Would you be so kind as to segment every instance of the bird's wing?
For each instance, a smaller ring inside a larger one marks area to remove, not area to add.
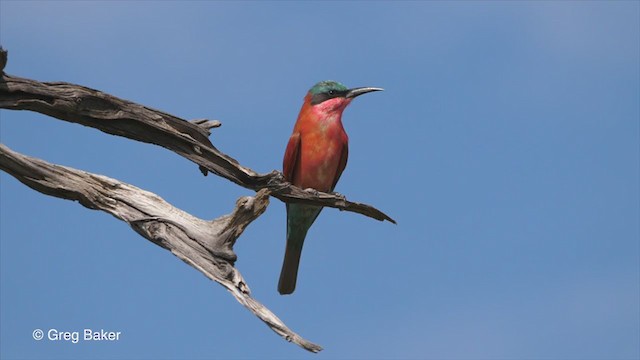
[[[287,181],[292,182],[294,181],[294,176],[295,170],[299,162],[300,134],[301,133],[295,132],[291,135],[285,153],[283,161],[283,173]]]
[[[340,177],[346,166],[348,157],[348,147],[347,143],[345,143],[342,148],[341,154],[340,161],[336,170],[336,172],[331,189],[331,191],[333,191]]]

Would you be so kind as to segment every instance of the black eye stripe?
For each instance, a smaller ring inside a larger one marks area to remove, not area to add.
[[[313,95],[311,99],[311,103],[312,105],[316,105],[321,103],[327,100],[338,97],[345,97],[347,93],[348,90],[341,91],[339,90],[333,90],[333,89],[326,92],[320,93]]]

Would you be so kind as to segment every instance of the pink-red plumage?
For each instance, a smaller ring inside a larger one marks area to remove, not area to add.
[[[348,154],[348,137],[343,127],[341,120],[342,113],[351,99],[335,98],[314,106],[310,104],[310,97],[308,93],[305,99],[286,150],[283,163],[283,171],[286,179],[293,184],[302,188],[311,188],[321,191],[332,191],[346,166]]]
[[[343,127],[341,119],[343,111],[355,97],[368,92],[382,90],[378,88],[360,88],[348,89],[339,83],[328,81],[316,84],[306,96],[286,149],[283,162],[283,174],[288,181],[303,189],[311,188],[323,192],[332,192],[346,166],[348,155],[348,137]],[[287,239],[285,255],[278,285],[278,291],[282,294],[291,294],[295,289],[300,258],[307,232],[323,208],[313,205],[287,204]]]

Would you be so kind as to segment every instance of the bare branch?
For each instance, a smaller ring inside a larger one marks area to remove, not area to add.
[[[95,128],[107,133],[164,147],[198,164],[204,174],[208,171],[225,178],[241,186],[252,190],[269,189],[270,195],[284,202],[298,202],[337,208],[343,210],[355,212],[382,221],[386,220],[395,223],[392,218],[372,206],[347,200],[344,196],[319,192],[307,192],[286,182],[280,172],[276,171],[265,174],[260,174],[240,164],[233,158],[221,152],[213,146],[208,137],[210,128],[220,126],[219,122],[203,119],[190,122],[164,112],[143,106],[87,87],[61,82],[44,83],[33,80],[15,77],[3,73],[0,82],[0,108],[6,109],[35,111],[62,120]],[[0,63],[6,59],[6,53],[0,52]]]
[[[211,129],[221,125],[218,120],[198,119],[189,121],[83,86],[60,82],[46,83],[7,75],[4,71],[8,53],[0,47],[0,109],[35,111],[62,120],[96,128],[106,133],[164,147],[196,163],[204,175],[210,172],[257,192],[256,197],[241,197],[232,213],[211,221],[201,220],[172,206],[156,195],[107,177],[52,164],[16,153],[0,143],[0,169],[6,171],[28,186],[44,194],[77,201],[87,208],[104,211],[129,224],[136,232],[156,244],[170,251],[179,258],[229,290],[236,299],[282,337],[312,352],[321,351],[321,347],[302,338],[291,330],[268,309],[251,297],[249,288],[234,264],[237,258],[233,250],[234,243],[248,225],[265,211],[271,195],[285,202],[297,202],[336,208],[359,213],[377,220],[395,222],[392,218],[372,206],[347,200],[343,195],[303,190],[286,182],[279,171],[261,174],[241,165],[234,159],[215,148],[208,138]]]
[[[277,334],[311,352],[320,352],[321,347],[304,339],[289,329],[279,318],[263,305],[252,297],[248,286],[238,270],[233,266],[237,257],[233,251],[234,243],[248,225],[265,211],[269,202],[269,191],[265,189],[258,191],[255,197],[243,197],[238,200],[232,213],[211,221],[202,220],[174,207],[157,195],[108,177],[53,164],[14,152],[4,145],[0,144],[0,169],[10,174],[26,185],[41,193],[65,199],[77,201],[87,208],[104,211],[127,223],[138,233],[150,241],[168,250],[183,261],[226,288],[243,305],[269,326]]]

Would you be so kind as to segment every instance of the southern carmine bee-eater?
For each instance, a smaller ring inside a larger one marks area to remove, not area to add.
[[[287,181],[303,189],[309,188],[324,192],[332,192],[346,165],[348,154],[348,138],[341,121],[342,113],[354,98],[360,95],[384,89],[372,87],[362,87],[349,89],[336,81],[322,81],[313,86],[306,95],[284,155],[283,172]],[[322,207],[310,205],[287,203],[287,233],[286,250],[278,286],[279,294],[291,294],[295,288],[301,252],[307,232],[321,211]]]

